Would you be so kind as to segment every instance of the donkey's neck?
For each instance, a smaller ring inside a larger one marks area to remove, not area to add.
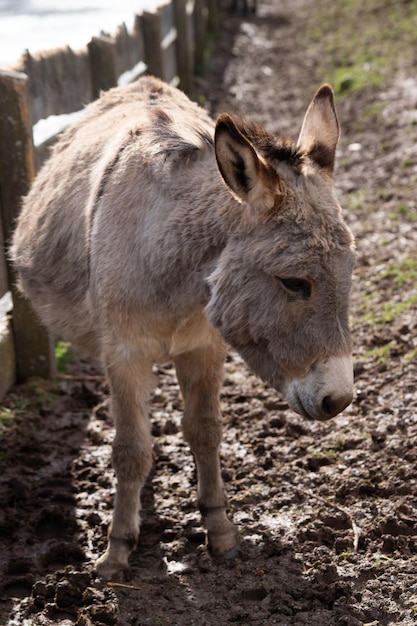
[[[242,224],[242,207],[227,189],[221,179],[214,160],[214,154],[195,170],[184,172],[184,177],[178,177],[175,185],[170,188],[170,195],[175,201],[169,200],[170,209],[163,222],[159,222],[152,239],[152,246],[147,249],[147,254],[154,279],[152,282],[165,292],[165,299],[182,301],[188,305],[206,306],[210,295],[207,279],[215,268],[218,260],[230,237],[239,231]]]

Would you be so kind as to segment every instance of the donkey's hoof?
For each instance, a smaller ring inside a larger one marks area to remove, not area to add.
[[[124,578],[124,574],[129,568],[127,561],[118,560],[110,556],[106,551],[95,563],[95,569],[98,575],[106,580],[113,581],[121,582]]]
[[[226,551],[223,555],[223,558],[226,559],[233,559],[235,558],[239,555],[240,551],[240,547],[239,545],[235,545],[235,546]]]
[[[239,550],[240,537],[235,526],[229,522],[230,526],[223,532],[208,533],[208,547],[211,554],[216,557],[226,558],[228,559],[233,558],[238,554]]]

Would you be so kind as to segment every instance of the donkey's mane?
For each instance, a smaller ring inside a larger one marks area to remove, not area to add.
[[[286,137],[279,137],[266,130],[262,125],[250,120],[246,121],[239,118],[235,118],[240,131],[248,140],[252,142],[263,157],[271,161],[275,160],[284,162],[298,170],[299,170],[303,161],[303,153],[295,144],[292,140]]]
[[[174,162],[188,161],[196,157],[196,155],[206,148],[213,149],[213,136],[204,125],[198,125],[194,119],[185,123],[183,119],[179,124],[173,116],[159,106],[152,107],[151,123],[146,130],[153,136],[154,144],[160,146],[159,150],[155,148],[154,152],[155,156],[163,156],[167,159]]]

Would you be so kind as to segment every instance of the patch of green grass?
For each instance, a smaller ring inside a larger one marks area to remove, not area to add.
[[[58,340],[55,347],[55,354],[57,365],[58,371],[62,372],[66,371],[69,366],[74,362],[74,356],[72,347],[70,343],[60,340]]]
[[[396,212],[391,212],[387,213],[386,217],[395,225],[402,223],[408,222],[408,223],[417,221],[417,210],[407,205],[399,204],[395,211]]]
[[[412,157],[408,157],[402,160],[401,166],[404,170],[405,169],[412,167],[414,164],[414,159],[410,158]]]
[[[311,454],[315,457],[321,457],[319,458],[328,457],[330,458],[336,455],[336,450],[333,448],[327,448],[329,449],[321,450],[313,450]]]
[[[344,451],[346,448],[346,438],[344,435],[340,435],[337,439],[336,442],[335,447],[340,453],[340,451]]]
[[[351,66],[340,67],[335,69],[332,82],[336,94],[341,95],[349,94],[367,86],[380,86],[385,78],[378,68],[380,67],[380,61],[371,63],[367,62],[363,63],[359,62]]]
[[[390,263],[382,273],[382,277],[388,277],[392,278],[395,285],[399,287],[405,286],[404,285],[409,282],[414,284],[417,279],[417,255],[416,258],[412,257],[406,257],[397,263]],[[413,302],[413,295],[407,300]]]
[[[391,150],[391,145],[389,141],[380,141],[377,146],[377,154],[380,155],[389,154]]]
[[[351,548],[347,548],[345,549],[337,555],[337,558],[342,559],[347,559],[352,552],[352,550]]]
[[[32,378],[21,386],[17,386],[7,394],[0,408],[0,440],[6,437],[24,422],[26,430],[35,428],[32,418],[33,414],[41,408],[50,407],[56,396],[56,387],[54,381],[37,378]],[[5,459],[0,457],[0,461]]]
[[[364,355],[365,358],[375,361],[380,364],[386,364],[389,358],[390,354],[392,350],[396,345],[395,341],[392,341],[387,344],[380,346],[375,347],[367,351]]]
[[[363,119],[367,120],[371,120],[372,119],[377,120],[381,117],[383,106],[381,102],[376,102],[371,105],[367,106],[363,112]]]
[[[417,258],[407,256],[395,262],[390,263],[380,268],[374,279],[374,288],[372,292],[364,294],[361,298],[360,304],[356,309],[352,321],[352,327],[366,324],[371,328],[393,322],[405,312],[417,305],[417,294],[415,290],[417,279]],[[375,347],[375,353],[371,353],[367,356],[377,356],[382,363],[385,359],[384,352],[386,347]]]
[[[25,396],[21,396],[17,393],[9,393],[6,397],[6,401],[0,408],[0,439],[5,439],[9,433],[13,431],[14,427],[19,424],[21,419],[30,411],[31,401]],[[7,451],[0,455],[0,463],[8,459]]]
[[[13,420],[14,417],[13,412],[9,407],[0,407],[0,438],[1,438],[3,434],[8,428],[12,424]]]
[[[386,555],[380,555],[374,559],[374,565],[378,565],[392,563],[394,559]]]
[[[417,2],[382,3],[378,0],[370,0],[366,2],[362,0],[319,0],[309,22],[309,36],[317,41],[323,52],[319,73],[334,86],[336,93],[341,96],[350,95],[362,89],[378,85],[404,62],[412,65],[413,59],[412,55],[415,48],[417,27]]]
[[[417,294],[411,296],[404,301],[398,302],[388,302],[384,307],[382,311],[381,315],[378,316],[377,321],[380,323],[387,323],[392,321],[404,311],[410,308],[415,304],[417,304]]]
[[[25,396],[21,396],[17,393],[10,393],[7,397],[8,401],[8,405],[0,406],[0,433],[2,427],[10,425],[13,420],[16,416],[22,415],[29,410],[31,405],[31,401]]]
[[[362,208],[366,200],[366,193],[364,189],[360,189],[353,192],[347,193],[344,197],[343,204],[345,209],[349,211],[354,212]]]
[[[407,352],[404,356],[404,360],[407,362],[414,361],[412,360],[417,360],[417,347],[416,347]]]
[[[407,204],[400,204],[397,208],[398,215],[395,215],[396,218],[400,217],[402,221],[415,221],[417,218],[417,211],[413,208],[411,207]]]
[[[366,306],[359,311],[352,321],[353,326],[354,325],[365,323],[372,327],[374,327],[378,325],[390,323],[402,313],[417,304],[417,294],[413,294],[408,298],[403,301],[389,301],[382,305],[376,300]]]

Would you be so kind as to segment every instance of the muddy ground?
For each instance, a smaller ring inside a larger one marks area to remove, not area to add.
[[[160,382],[153,397],[154,469],[145,489],[142,532],[125,587],[110,587],[95,577],[90,563],[102,552],[113,503],[114,480],[110,459],[113,430],[106,403],[107,388],[98,366],[79,357],[55,385],[35,381],[14,388],[1,406],[0,481],[0,625],[180,625],[267,624],[307,626],[412,624],[417,622],[417,205],[416,201],[417,155],[417,11],[413,2],[338,0],[260,0],[256,17],[227,16],[198,93],[214,114],[223,110],[251,116],[274,130],[297,136],[306,105],[320,82],[333,81],[343,133],[334,180],[347,220],[357,239],[358,257],[352,296],[352,329],[354,333],[356,393],[353,405],[328,423],[310,423],[290,411],[282,398],[251,375],[239,358],[230,353],[223,392],[224,438],[221,453],[232,518],[241,527],[242,545],[239,557],[219,563],[206,552],[204,532],[195,505],[195,475],[192,459],[179,431],[182,405],[173,369],[169,364],[159,368]]]

